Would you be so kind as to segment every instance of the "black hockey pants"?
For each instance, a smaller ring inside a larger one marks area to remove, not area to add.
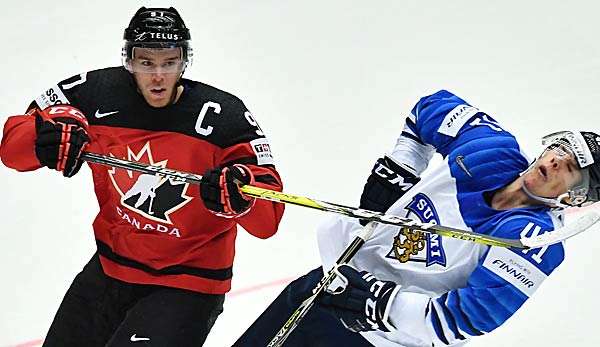
[[[265,347],[303,300],[310,296],[313,289],[323,276],[322,267],[313,270],[289,284],[235,343],[233,347]],[[336,346],[352,347],[373,346],[359,334],[347,330],[337,318],[327,312],[319,305],[315,304],[287,339],[283,346],[288,347],[319,347]]]
[[[210,295],[179,289],[160,286],[132,284],[117,280],[104,275],[97,253],[76,277],[66,294],[57,312],[43,345],[45,347],[57,347],[84,346],[88,347],[151,346],[169,347],[202,346],[217,317],[223,310],[224,295]]]

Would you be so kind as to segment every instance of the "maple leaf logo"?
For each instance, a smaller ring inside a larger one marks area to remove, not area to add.
[[[147,174],[140,173],[124,169],[112,167],[108,172],[114,187],[121,196],[120,202],[122,206],[155,221],[173,224],[169,215],[178,210],[187,204],[193,198],[186,195],[189,183],[178,181],[168,178]],[[138,153],[134,152],[128,145],[126,160],[136,161],[166,168],[168,159],[160,161],[154,161],[149,140]],[[109,156],[116,157],[111,152]]]

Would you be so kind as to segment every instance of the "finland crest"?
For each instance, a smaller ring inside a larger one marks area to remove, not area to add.
[[[437,265],[446,266],[446,257],[442,242],[443,238],[439,235],[425,233],[415,230],[410,230],[406,228],[402,228],[398,234],[394,237],[392,248],[386,257],[391,259],[395,259],[403,263],[410,261],[417,262],[424,262],[427,267],[437,264]],[[417,218],[424,223],[432,223],[439,224],[439,218],[435,207],[430,199],[424,193],[419,193],[413,197],[413,200],[404,208],[408,210],[407,217],[412,218]]]

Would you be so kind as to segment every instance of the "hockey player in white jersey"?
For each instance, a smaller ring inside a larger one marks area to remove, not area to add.
[[[562,208],[598,201],[600,192],[600,137],[592,132],[568,131],[552,134],[544,138],[545,151],[532,163],[526,158],[515,138],[492,117],[448,91],[443,90],[425,97],[415,105],[393,150],[377,161],[364,188],[360,203],[362,208],[500,237],[516,239],[551,231],[562,225]],[[334,283],[286,340],[284,346],[451,346],[462,345],[472,337],[491,332],[511,317],[565,258],[562,243],[526,251],[481,245],[456,239],[410,231],[387,225],[379,225],[348,265],[338,266],[342,287]],[[292,282],[239,339],[234,346],[266,346],[289,317],[316,285],[362,228],[360,221],[343,216],[334,216],[318,226],[318,240],[322,266]],[[435,151],[445,157],[441,164],[424,172]]]

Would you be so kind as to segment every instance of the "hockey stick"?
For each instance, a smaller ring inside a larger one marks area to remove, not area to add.
[[[268,344],[267,347],[280,347],[285,341],[312,307],[315,301],[325,289],[333,280],[337,275],[334,270],[340,265],[348,263],[353,256],[357,253],[360,248],[371,236],[377,224],[374,222],[370,222],[359,233],[338,259],[332,268],[321,280],[312,291],[312,295],[303,301],[297,309],[292,314]]]
[[[431,233],[486,245],[520,249],[537,248],[561,242],[586,230],[600,220],[600,214],[594,211],[590,211],[575,221],[561,228],[533,237],[523,237],[519,239],[500,238],[470,231],[437,225],[433,223],[425,223],[407,218],[337,204],[248,185],[240,186],[240,191],[247,195],[266,200],[297,205],[310,208],[344,215],[355,218],[401,227],[405,227],[427,233]],[[87,152],[83,152],[80,158],[88,162],[150,174],[156,175],[192,184],[200,184],[201,175],[179,171],[152,165]]]

